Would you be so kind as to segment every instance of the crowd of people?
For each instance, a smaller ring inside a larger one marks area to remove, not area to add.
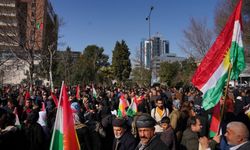
[[[175,88],[169,88],[161,86],[155,86],[147,88],[107,87],[101,87],[85,86],[80,88],[80,93],[76,87],[68,87],[68,91],[70,106],[72,110],[77,136],[82,150],[186,150],[214,150],[218,149],[225,150],[245,150],[250,149],[249,135],[250,123],[249,109],[250,103],[250,89],[246,88],[230,88],[225,98],[220,101],[220,105],[225,105],[223,115],[220,124],[220,131],[212,138],[209,137],[209,131],[211,120],[212,110],[204,110],[202,107],[202,93],[191,87]],[[31,94],[29,88],[21,85],[16,86],[6,86],[1,89],[0,94],[1,98],[0,105],[0,149],[39,150],[44,150],[49,149],[55,119],[60,91],[57,87],[52,94],[50,87],[40,86],[34,87]],[[128,107],[132,102],[136,102],[137,112],[133,116],[129,115],[119,115],[119,106],[121,95],[126,102]]]

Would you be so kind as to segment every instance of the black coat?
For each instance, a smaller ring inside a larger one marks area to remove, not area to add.
[[[79,125],[75,125],[75,127],[78,138],[81,149],[82,150],[89,150],[93,149],[91,147],[91,143],[89,133],[89,131],[86,125],[82,124],[77,124]]]
[[[43,150],[48,149],[49,144],[46,141],[45,133],[44,133],[43,129],[40,124],[36,123],[32,124],[29,127],[25,128],[25,133],[28,147],[27,150]]]
[[[24,138],[22,137],[24,137],[24,133],[16,127],[13,126],[13,127],[6,131],[7,130],[4,130],[0,131],[0,149],[5,149],[3,148],[10,150],[24,150],[28,149],[26,147],[26,142]]]
[[[248,142],[239,147],[237,150],[250,150],[250,141],[248,141]]]
[[[113,148],[112,148],[113,150],[134,150],[137,144],[136,140],[130,132],[125,132],[123,136],[119,139],[117,139],[115,138],[113,142]],[[117,149],[116,149],[116,145],[118,141],[119,142],[117,146]]]
[[[147,144],[143,150],[169,150],[168,146],[161,140],[159,135],[156,135],[156,136],[152,138],[150,142]],[[139,150],[139,149],[141,146],[141,144],[139,143],[136,148],[135,150]]]
[[[190,128],[187,128],[183,133],[182,139],[181,141],[181,145],[180,149],[183,150],[198,150],[199,146],[199,138],[197,133],[192,131]]]

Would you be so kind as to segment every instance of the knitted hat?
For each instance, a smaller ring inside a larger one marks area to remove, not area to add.
[[[151,128],[155,126],[156,124],[156,123],[155,119],[150,116],[151,115],[145,114],[143,114],[137,118],[136,123],[137,128]]]
[[[112,125],[116,127],[121,127],[126,128],[126,120],[122,118],[115,118],[114,120],[113,118]]]

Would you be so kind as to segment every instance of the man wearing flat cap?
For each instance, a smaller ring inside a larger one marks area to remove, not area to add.
[[[146,114],[142,114],[141,117],[140,115],[136,121],[136,126],[138,129],[139,136],[140,138],[140,143],[137,145],[136,150],[167,150],[169,149],[167,145],[161,141],[160,136],[155,134],[155,128],[156,122],[150,115]]]
[[[114,118],[112,122],[114,135],[115,137],[113,143],[113,150],[134,150],[137,144],[137,143],[133,135],[127,129],[127,124],[125,119],[121,118]]]

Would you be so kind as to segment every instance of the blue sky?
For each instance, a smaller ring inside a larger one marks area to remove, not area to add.
[[[146,20],[152,5],[154,8],[151,15],[151,35],[155,35],[158,31],[162,37],[170,42],[170,52],[175,53],[179,56],[186,56],[179,48],[178,43],[181,43],[183,38],[183,30],[188,27],[190,17],[201,19],[206,18],[209,28],[213,28],[215,7],[218,1],[216,0],[50,0],[56,13],[63,19],[65,24],[60,28],[60,34],[63,37],[59,39],[59,43],[65,43],[65,46],[59,46],[60,49],[65,49],[66,46],[70,46],[72,50],[79,51],[83,51],[86,46],[94,44],[105,49],[104,53],[109,55],[111,61],[112,54],[116,41],[125,40],[133,57],[140,46],[140,41],[144,38],[148,38],[148,23]]]

